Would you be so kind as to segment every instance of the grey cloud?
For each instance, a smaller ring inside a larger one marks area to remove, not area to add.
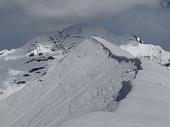
[[[148,8],[143,9],[139,8],[132,8],[132,9],[126,12],[122,13],[120,13],[112,18],[111,25],[112,23],[112,29],[114,32],[121,33],[121,34],[128,33],[135,34],[143,38],[145,42],[150,43],[157,45],[161,45],[164,49],[169,50],[170,50],[170,39],[169,35],[170,31],[170,11],[164,8],[158,8],[152,9]]]
[[[168,37],[167,32],[169,32],[170,26],[169,10],[165,9],[160,6],[160,0],[1,0],[0,3],[0,40],[0,48],[10,48],[14,46],[18,46],[23,42],[44,31],[55,30],[60,26],[64,26],[69,24],[86,23],[99,23],[111,27],[114,32],[121,33],[135,33],[142,37],[148,41],[155,41],[156,39],[161,42],[166,41],[167,43]],[[6,36],[11,34],[12,39]],[[167,0],[163,0],[166,4]],[[167,4],[162,5],[168,7]],[[152,36],[156,36],[155,38]]]
[[[93,17],[96,18],[95,15],[107,16],[111,16],[122,11],[137,5],[150,6],[155,6],[159,5],[159,0],[137,0],[139,1],[133,0],[47,0],[49,1],[45,0],[15,0],[15,3],[23,7],[23,9],[25,13],[28,17],[32,19],[43,18],[54,18],[60,20],[64,19],[68,17],[93,18]]]
[[[35,21],[39,22],[39,20],[46,20],[51,19],[55,20],[59,22],[63,22],[64,19],[66,23],[67,23],[79,20],[83,20],[88,19],[86,20],[92,19],[105,18],[109,16],[112,16],[120,12],[130,8],[137,5],[146,6],[154,6],[152,7],[159,5],[159,0],[109,0],[2,0],[4,4],[3,6],[5,6],[9,12],[14,11],[10,13],[20,13],[23,15],[19,17],[21,21],[29,22],[31,21],[35,22]],[[15,9],[17,10],[12,10]]]

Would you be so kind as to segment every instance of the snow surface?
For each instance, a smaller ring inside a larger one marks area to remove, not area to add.
[[[93,39],[99,42],[108,49],[114,54],[118,56],[126,56],[128,58],[134,58],[130,53],[124,50],[120,51],[120,47],[117,46],[112,44],[112,43],[109,42],[102,38],[94,36],[92,36]]]
[[[170,99],[169,101],[170,93],[170,82],[169,78],[170,76],[170,72],[156,63],[146,61],[142,61],[143,68],[144,69],[139,71],[137,76],[136,79],[132,80],[133,88],[133,90],[128,94],[127,98],[121,101],[118,106],[117,111],[116,109],[113,113],[111,112],[102,112],[90,113],[86,115],[83,115],[73,119],[73,118],[65,122],[60,126],[63,127],[116,127],[169,127],[170,125]]]
[[[136,39],[132,36],[117,36],[111,32],[102,27],[97,26],[75,25],[60,31],[57,31],[45,33],[31,40],[21,47],[17,49],[8,50],[4,50],[0,52],[0,66],[1,64],[0,71],[1,75],[0,76],[0,100],[5,98],[9,96],[27,85],[31,84],[32,81],[37,80],[46,74],[48,70],[51,66],[51,64],[53,64],[54,59],[58,61],[59,62],[73,50],[81,43],[85,40],[92,37],[93,36],[98,36],[113,43],[118,46],[120,45],[118,44],[127,44],[131,42],[131,41],[135,42]],[[30,73],[30,69],[31,70],[35,68],[39,68],[43,67],[45,68]],[[23,72],[16,75],[11,74],[10,70],[14,70],[17,72]],[[53,59],[49,59],[47,58],[52,57]]]
[[[5,114],[0,117],[0,122],[2,126],[9,127],[47,127],[45,126],[52,127],[58,125],[64,120],[69,118],[73,116],[77,116],[85,113],[104,110],[104,111],[108,111],[116,109],[117,105],[115,98],[121,88],[122,81],[127,81],[131,80],[135,77],[137,69],[136,65],[135,60],[131,59],[128,61],[121,58],[121,62],[117,57],[109,57],[109,49],[103,47],[104,42],[101,43],[93,40],[94,39],[87,39],[82,43],[73,51],[59,64],[54,64],[54,66],[50,68],[48,74],[41,78],[42,82],[33,82],[21,90],[4,100],[0,101],[0,113]],[[123,50],[119,48],[119,53]]]
[[[102,27],[82,25],[74,25],[61,31],[57,31],[45,33],[33,39],[18,49],[6,50],[0,51],[0,127],[52,127],[56,126],[69,127],[75,126],[84,127],[89,126],[98,127],[102,126],[123,127],[170,127],[170,103],[168,99],[170,96],[169,86],[170,82],[170,72],[168,68],[170,68],[170,53],[165,51],[161,47],[142,43],[144,42],[137,36],[126,35],[120,36],[116,35]]]
[[[149,44],[143,44],[139,43],[136,45],[131,44],[125,45],[121,45],[120,47],[125,50],[132,54],[132,55],[136,57],[143,58],[154,61],[163,65],[170,63],[170,53],[164,50],[159,46],[157,46]]]

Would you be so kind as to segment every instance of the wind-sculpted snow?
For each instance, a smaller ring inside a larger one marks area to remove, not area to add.
[[[4,50],[0,52],[0,65],[1,63],[0,71],[1,75],[0,76],[0,100],[5,98],[9,96],[15,92],[21,89],[27,85],[31,84],[32,81],[37,80],[46,74],[46,73],[53,62],[54,60],[58,60],[58,62],[62,61],[63,58],[72,51],[81,43],[92,36],[98,36],[103,38],[117,45],[130,43],[132,41],[137,43],[139,42],[136,42],[136,37],[132,36],[117,36],[103,27],[96,26],[80,25],[73,25],[72,27],[66,28],[61,31],[51,32],[45,33],[33,39],[21,47],[17,49],[8,50]],[[33,68],[38,68],[41,67],[45,67],[39,71],[35,71],[34,73],[30,72]],[[9,70],[13,70],[21,73],[17,73],[17,75],[12,75]],[[119,51],[119,55],[124,55],[128,56],[128,53],[122,54]],[[24,76],[25,74],[29,74],[29,76]],[[109,44],[109,47],[112,47],[111,44]],[[115,50],[117,49],[114,45]],[[20,82],[25,82],[21,84]]]
[[[114,115],[107,113],[102,113],[105,117],[109,116],[109,120],[115,119],[115,126],[122,126],[133,127],[140,126],[169,127],[170,116],[169,103],[169,81],[170,71],[166,68],[169,68],[170,60],[169,62],[170,55],[160,47],[152,45],[146,44],[138,37],[134,35],[130,36],[126,35],[122,36],[118,36],[102,27],[81,25],[75,25],[60,31],[46,33],[39,36],[30,41],[20,48],[9,50],[4,50],[0,52],[0,111],[0,127],[51,127],[58,126],[66,120],[88,113],[99,111],[114,111]],[[66,122],[66,127],[72,125]]]
[[[41,81],[35,81],[25,87],[21,90],[5,99],[0,102],[0,115],[0,122],[2,126],[9,127],[51,127],[58,126],[62,121],[70,118],[71,117],[80,115],[85,113],[99,111],[111,111],[115,110],[117,106],[116,97],[122,86],[122,81],[129,81],[133,79],[136,75],[137,68],[135,64],[135,58],[132,62],[133,57],[123,60],[124,56],[120,62],[117,58],[122,57],[117,55],[123,51],[119,48],[119,53],[117,47],[116,58],[109,57],[110,49],[106,48],[103,42],[95,41],[92,39],[88,39],[82,43],[74,50],[65,57],[61,63],[52,65],[45,76],[41,78]]]
[[[131,89],[130,93],[120,102],[118,108],[113,112],[100,112],[90,113],[70,119],[64,122],[60,127],[169,127],[170,125],[170,98],[169,100],[170,94],[170,81],[169,79],[170,75],[170,71],[156,63],[151,61],[143,60],[142,61],[142,66],[143,70],[140,70],[137,75],[136,78],[131,81],[129,85],[132,85],[132,89],[128,87],[129,91]],[[119,100],[123,97],[118,96],[117,100]]]

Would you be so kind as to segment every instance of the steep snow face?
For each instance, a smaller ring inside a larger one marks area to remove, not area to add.
[[[21,90],[5,99],[0,101],[0,115],[0,120],[1,126],[8,127],[51,127],[58,126],[62,121],[71,117],[90,112],[99,111],[112,111],[116,109],[117,105],[116,99],[122,87],[122,82],[130,81],[135,77],[138,70],[138,64],[140,67],[140,62],[132,56],[128,55],[128,57],[122,56],[122,52],[126,52],[116,46],[116,53],[112,54],[115,46],[111,47],[110,43],[100,38],[86,40],[82,43],[74,50],[65,57],[61,63],[58,63],[56,59],[49,69],[46,75],[28,85]]]
[[[159,46],[156,46],[148,44],[141,44],[139,43],[135,45],[134,44],[122,45],[120,47],[125,50],[132,54],[133,56],[146,59],[151,60],[163,65],[164,66],[168,67],[169,69],[170,65],[170,53],[164,50]]]
[[[169,127],[170,125],[170,99],[169,101],[170,93],[170,82],[169,78],[170,76],[170,72],[165,68],[156,63],[149,61],[143,60],[142,63],[142,68],[144,69],[139,71],[137,76],[133,81],[132,79],[131,83],[133,87],[132,91],[128,94],[126,98],[120,102],[118,108],[113,112],[115,113],[109,112],[99,112],[91,113],[77,117],[78,118],[73,118],[65,122],[60,126],[63,127],[126,127]]]

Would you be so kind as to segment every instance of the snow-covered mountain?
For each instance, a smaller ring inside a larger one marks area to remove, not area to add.
[[[129,127],[144,126],[154,126],[169,127],[170,123],[170,101],[166,98],[170,97],[169,87],[170,82],[169,78],[170,74],[169,68],[170,64],[170,53],[157,46],[146,44],[138,37],[133,35],[125,35],[119,36],[114,34],[103,27],[84,25],[75,25],[60,31],[45,33],[33,39],[18,49],[4,50],[0,52],[0,80],[0,125],[4,127],[48,127],[61,126],[67,127],[86,126],[88,127],[101,124],[100,117],[105,116],[101,119],[107,121],[108,125],[113,127],[129,125]],[[97,116],[95,113],[75,119],[81,115],[92,112],[96,112]],[[89,123],[88,117],[94,119]],[[71,121],[68,119],[76,117]]]
[[[16,49],[13,49],[9,51],[8,50],[4,50],[0,52],[0,65],[1,63],[0,71],[2,75],[0,75],[0,99],[4,98],[22,88],[27,84],[29,84],[33,81],[38,79],[45,75],[48,69],[51,65],[49,64],[53,64],[52,60],[53,62],[55,60],[59,62],[78,45],[85,40],[91,37],[92,36],[98,36],[106,39],[112,42],[116,42],[117,45],[127,43],[136,39],[132,36],[116,36],[102,27],[92,26],[78,25],[74,25],[61,31],[53,32],[49,32],[41,35],[33,39],[20,48]]]

